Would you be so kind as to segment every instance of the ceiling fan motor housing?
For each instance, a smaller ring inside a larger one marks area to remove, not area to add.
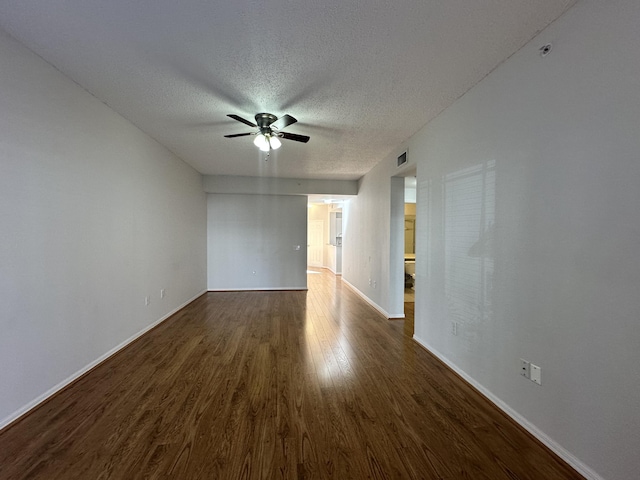
[[[272,132],[270,125],[278,119],[275,115],[267,113],[259,113],[255,115],[256,122],[262,134],[271,134]]]

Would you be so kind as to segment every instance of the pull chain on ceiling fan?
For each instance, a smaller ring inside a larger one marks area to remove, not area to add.
[[[288,126],[297,122],[296,118],[286,114],[279,118],[272,114],[268,113],[259,113],[255,115],[255,124],[235,114],[229,114],[226,116],[259,130],[255,132],[225,135],[226,138],[232,138],[251,135],[255,135],[254,144],[262,151],[268,152],[272,149],[278,149],[281,145],[280,138],[305,143],[309,141],[310,137],[281,131]]]

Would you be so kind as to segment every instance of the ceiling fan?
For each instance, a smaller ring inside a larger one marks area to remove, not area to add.
[[[255,132],[225,135],[226,138],[232,138],[251,135],[255,135],[254,144],[262,151],[268,152],[272,149],[278,149],[281,145],[280,138],[306,143],[310,140],[311,137],[280,131],[288,126],[297,122],[295,118],[286,114],[279,118],[271,113],[259,113],[255,115],[255,124],[235,114],[229,114],[226,116],[259,130]]]

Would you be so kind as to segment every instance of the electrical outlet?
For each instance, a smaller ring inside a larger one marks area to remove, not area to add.
[[[161,289],[160,292],[160,298],[164,298],[165,296],[165,289]]]
[[[531,363],[523,359],[520,359],[520,374],[526,378],[529,379],[531,378],[530,364]]]
[[[455,336],[459,335],[458,334],[458,323],[454,321],[451,321],[451,333]]]
[[[533,364],[530,364],[530,379],[535,383],[539,385],[541,385],[541,367],[538,366]]]
[[[145,296],[145,306],[148,306],[150,303],[150,298],[149,296]]]

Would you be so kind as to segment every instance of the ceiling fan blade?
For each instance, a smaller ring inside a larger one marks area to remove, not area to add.
[[[285,114],[276,121],[270,126],[272,126],[279,130],[281,130],[292,124],[296,123],[297,119],[292,116]]]
[[[256,128],[258,126],[257,125],[237,115],[233,114],[228,114],[227,116],[233,119],[252,127]]]
[[[248,136],[254,134],[252,133],[242,133],[238,134],[224,135],[224,137],[228,138],[232,138],[244,136]]]
[[[306,143],[310,140],[309,136],[294,134],[286,132],[281,132],[277,135],[285,139],[291,140],[299,142]]]

